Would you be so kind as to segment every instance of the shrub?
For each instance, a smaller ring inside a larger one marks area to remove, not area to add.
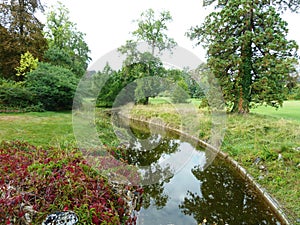
[[[126,204],[125,197],[113,191],[110,185],[104,178],[99,175],[97,171],[91,168],[83,158],[80,151],[76,149],[57,149],[53,148],[45,149],[35,147],[25,143],[17,142],[1,142],[0,148],[0,224],[25,224],[26,216],[29,212],[33,212],[31,217],[32,222],[29,224],[41,224],[47,215],[56,211],[71,210],[75,212],[79,218],[80,224],[109,224],[113,225],[124,224],[134,224],[136,220],[125,212]],[[131,187],[124,187],[129,190]]]
[[[17,110],[20,111],[30,111],[34,109],[38,111],[42,111],[38,104],[33,92],[32,92],[22,85],[22,83],[18,83],[14,81],[2,80],[0,80],[0,110],[3,111],[8,111],[6,110],[13,111]]]
[[[72,109],[73,99],[77,86],[78,80],[74,74],[70,70],[60,67],[56,66],[46,63],[39,63],[38,68],[35,70],[27,74],[26,83],[27,88],[29,89],[43,106],[45,110],[54,111],[64,110],[68,110]],[[78,105],[81,104],[77,102]]]
[[[172,92],[171,99],[173,103],[187,103],[190,97],[187,92],[187,87],[184,81],[179,81],[177,85],[174,88]]]

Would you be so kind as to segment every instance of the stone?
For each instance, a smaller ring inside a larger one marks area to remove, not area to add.
[[[256,165],[258,165],[262,160],[262,158],[258,157],[254,160],[253,164]]]
[[[43,221],[42,225],[73,225],[77,223],[78,222],[78,218],[76,214],[74,212],[70,211],[66,211],[64,212],[56,212],[47,216],[47,218]]]

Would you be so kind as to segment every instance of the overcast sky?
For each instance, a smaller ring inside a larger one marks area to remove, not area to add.
[[[91,0],[60,0],[70,11],[71,21],[76,23],[78,29],[86,34],[86,40],[91,50],[92,61],[90,66],[105,54],[119,47],[132,37],[129,32],[136,30],[136,25],[133,20],[138,19],[141,13],[147,9],[152,8],[156,11],[169,10],[173,18],[173,22],[168,25],[169,29],[168,33],[170,37],[174,38],[178,45],[196,54],[201,60],[205,61],[205,51],[200,47],[195,47],[193,42],[188,39],[185,34],[191,26],[200,25],[208,14],[210,9],[202,7],[202,0],[113,0],[107,1]],[[300,14],[285,13],[284,18],[289,24],[290,33],[288,38],[296,40],[300,46],[300,33],[299,28]],[[48,0],[45,5],[50,6],[58,2],[55,0]]]

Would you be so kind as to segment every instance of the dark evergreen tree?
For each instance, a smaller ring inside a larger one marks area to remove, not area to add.
[[[250,103],[266,104],[277,107],[281,106],[285,96],[285,89],[290,75],[295,69],[295,65],[297,61],[296,51],[298,47],[295,41],[290,41],[286,39],[288,31],[286,22],[282,19],[274,6],[267,1],[243,0],[227,0],[218,3],[223,6],[216,11],[210,14],[202,25],[192,28],[189,37],[198,40],[197,45],[201,44],[207,48],[208,65],[215,77],[219,80],[223,93],[227,105],[231,107],[231,112],[249,113]]]
[[[16,73],[15,68],[19,66],[21,55],[28,51],[36,58],[42,60],[44,52],[47,48],[47,42],[43,35],[43,26],[39,20],[35,17],[34,13],[39,10],[43,10],[43,7],[40,1],[36,0],[12,0],[10,1],[2,1],[0,4],[0,75],[5,78],[16,79],[20,79],[15,75]]]

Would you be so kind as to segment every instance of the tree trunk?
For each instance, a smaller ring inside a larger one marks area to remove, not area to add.
[[[236,92],[235,100],[232,112],[236,112],[242,114],[250,113],[249,112],[249,107],[251,100],[251,95],[252,73],[252,40],[251,36],[245,36],[245,38],[242,44],[241,49],[241,63],[239,66],[239,75],[237,81],[239,89]],[[253,25],[253,5],[250,11],[246,17],[247,19],[245,23],[246,23],[246,28],[244,34],[248,31],[252,31]]]

